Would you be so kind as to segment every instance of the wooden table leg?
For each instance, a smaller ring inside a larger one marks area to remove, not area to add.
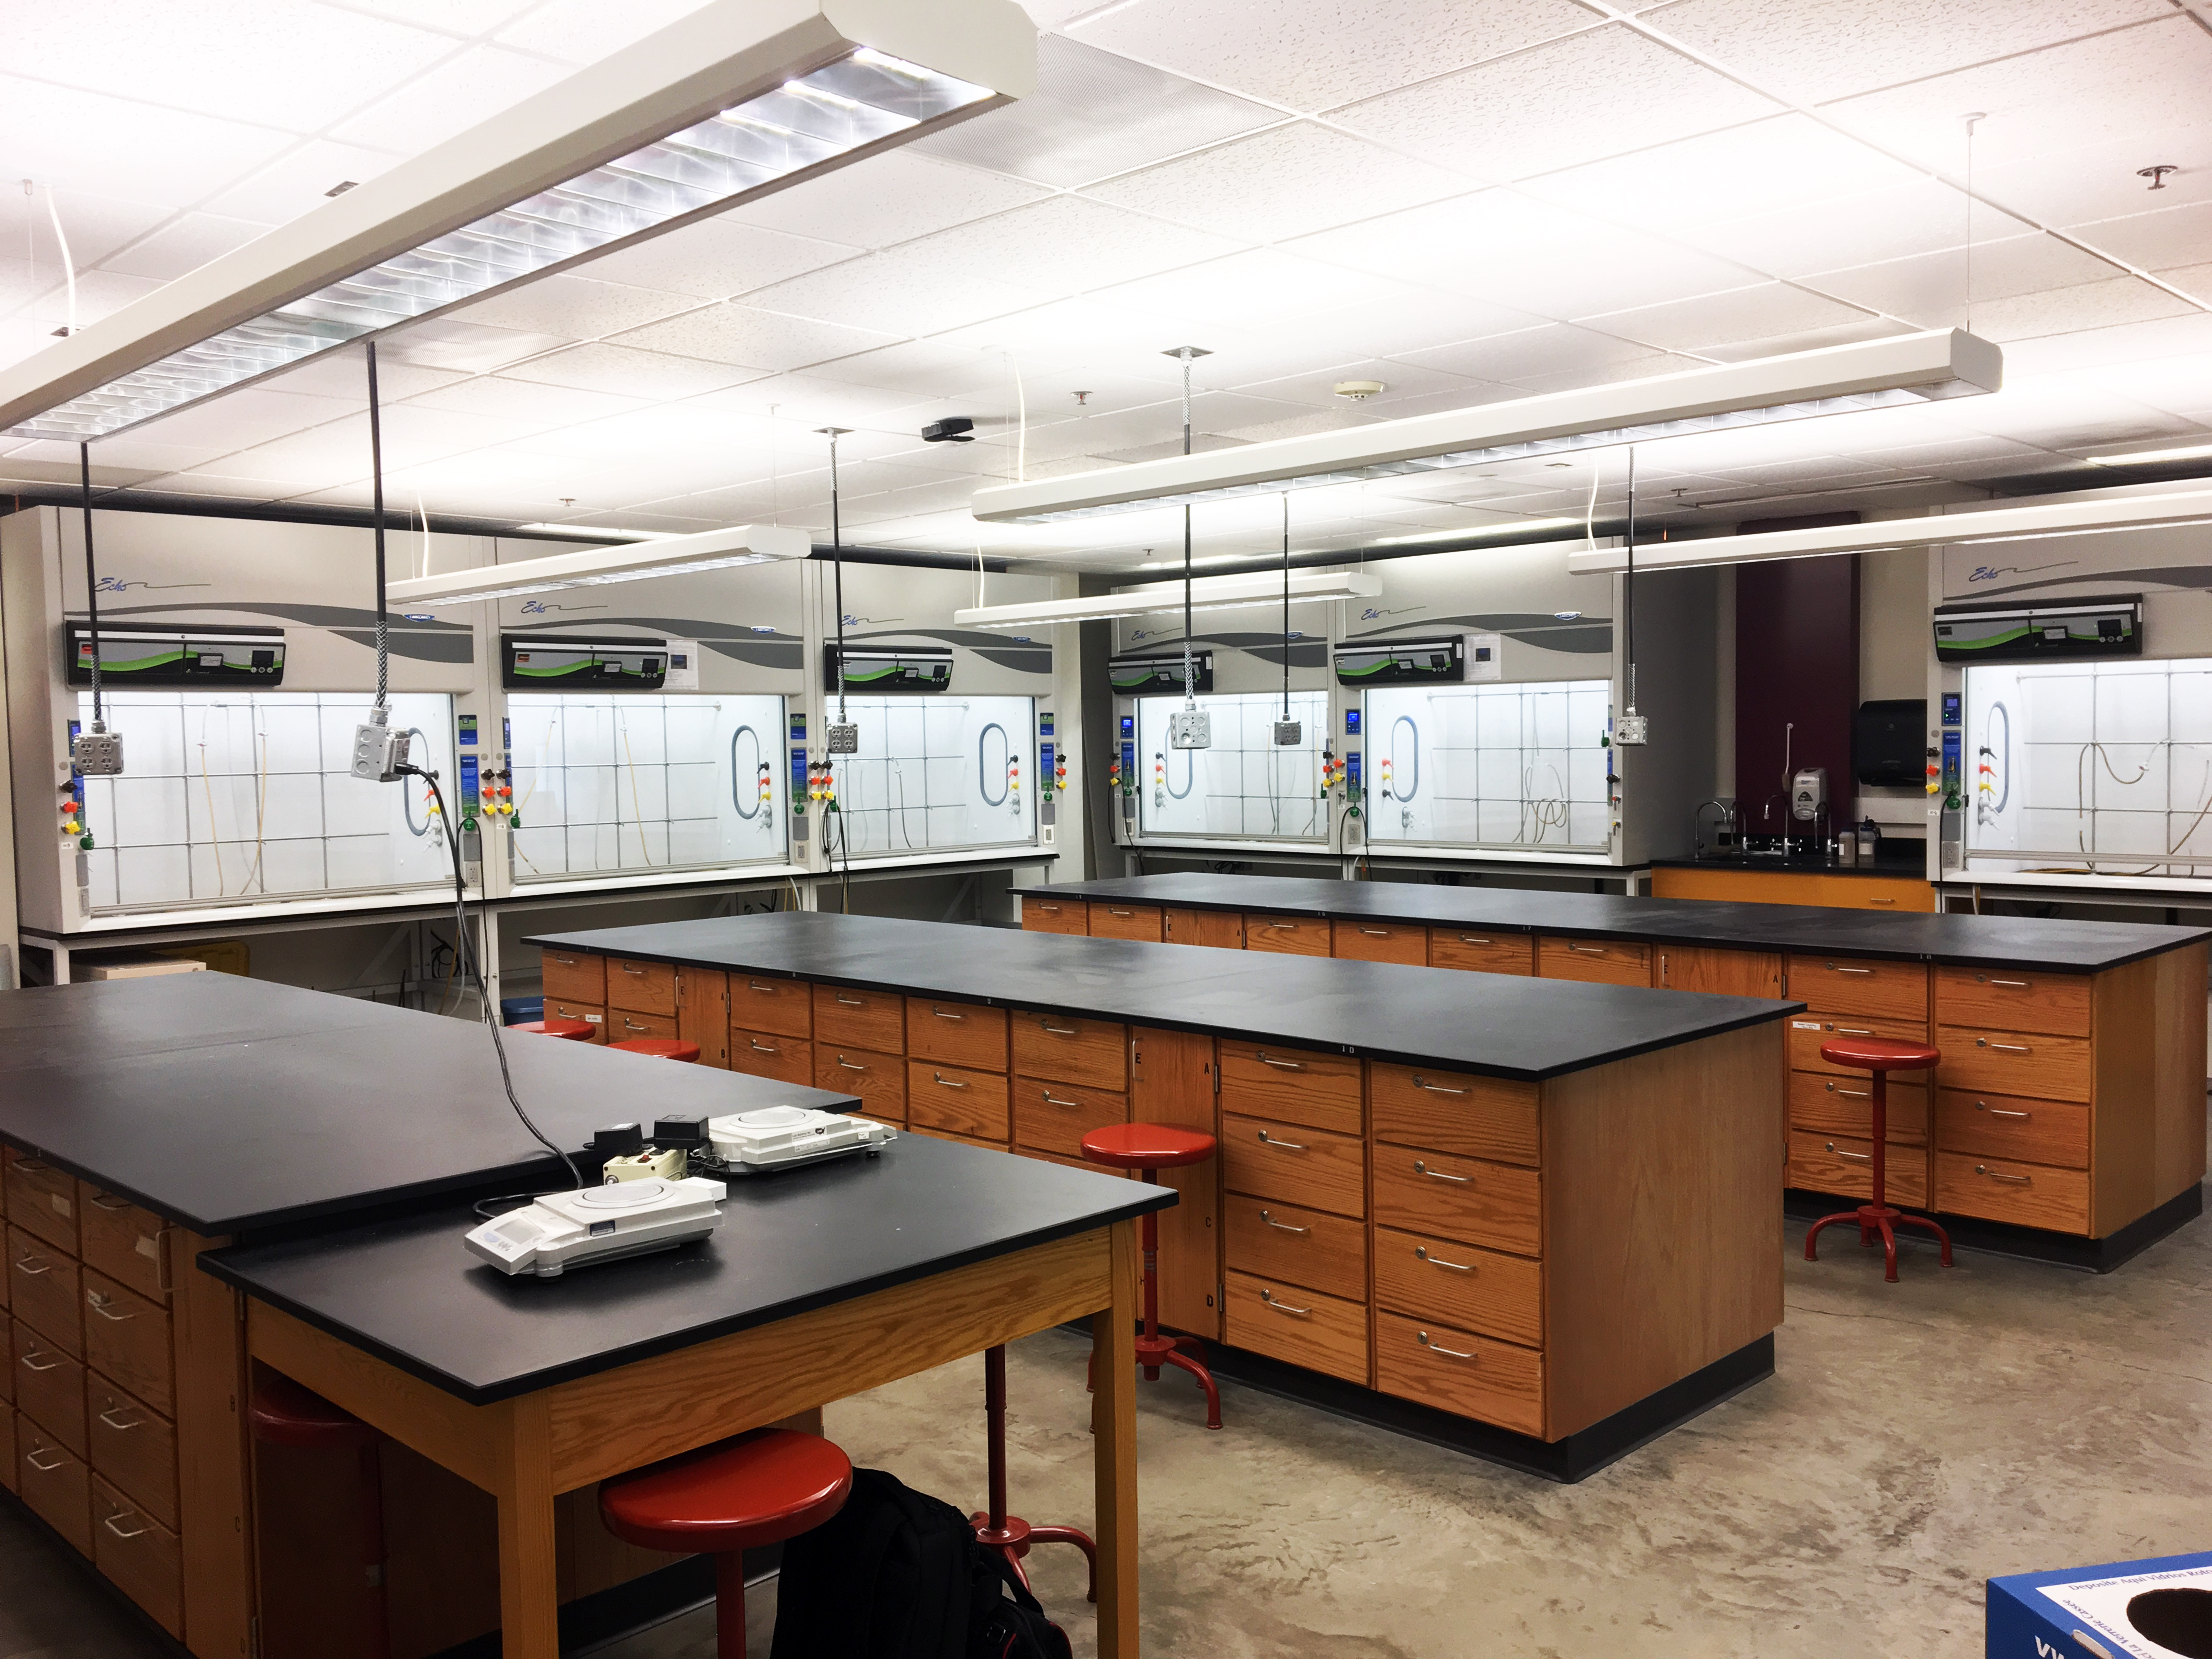
[[[1137,1222],[1123,1220],[1111,1228],[1113,1303],[1092,1316],[1096,1370],[1094,1463],[1096,1483],[1095,1533],[1097,1547],[1097,1653],[1100,1659],[1136,1659],[1139,1653],[1135,1432],[1134,1411],[1136,1382],[1133,1334],[1136,1304]]]
[[[497,1449],[500,1597],[503,1659],[559,1659],[557,1559],[548,1397],[539,1391],[513,1401],[508,1407],[509,1425]]]

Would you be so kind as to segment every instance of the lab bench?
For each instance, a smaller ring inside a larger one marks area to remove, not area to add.
[[[2179,927],[1483,889],[1192,873],[1057,885],[1023,892],[1025,929],[1401,963],[1474,971],[1725,994],[1795,997],[1807,1006],[1789,1022],[1786,1182],[1791,1194],[1865,1198],[1870,1191],[1871,1110],[1869,1078],[1820,1059],[1824,1040],[1863,1035],[1936,1044],[1944,1057],[1932,1074],[1893,1076],[1887,1150],[1889,1197],[1956,1224],[1964,1242],[2106,1270],[2202,1212],[2208,931]],[[1818,878],[1879,886],[1881,873]]]
[[[1770,1370],[1781,1308],[1780,1211],[1786,1000],[1679,995],[1498,977],[1466,981],[1388,962],[1203,957],[1155,942],[990,932],[885,919],[793,912],[537,938],[546,961],[617,1000],[666,1002],[654,969],[727,998],[732,1067],[842,1082],[877,1116],[921,1135],[1073,1165],[1087,1131],[1125,1121],[1176,1123],[1216,1135],[1216,1159],[1161,1174],[1182,1200],[1161,1216],[1162,1322],[1224,1344],[1218,1369],[1554,1478],[1575,1479]]]
[[[1848,865],[1824,857],[1722,854],[1697,860],[1655,860],[1648,878],[1650,896],[1663,899],[1688,899],[1927,913],[1939,910],[1936,890],[1926,878],[1924,843],[1899,842],[1912,854],[1909,860],[1893,858]]]

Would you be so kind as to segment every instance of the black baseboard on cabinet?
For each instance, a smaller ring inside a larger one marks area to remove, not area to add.
[[[1900,1206],[1910,1213],[1929,1215],[1944,1227],[1955,1247],[2108,1273],[2203,1212],[2203,1187],[2199,1182],[2109,1235],[2096,1238]],[[1853,1206],[1855,1200],[1835,1194],[1789,1188],[1784,1193],[1784,1213],[1796,1219],[1812,1220]],[[1929,1240],[1917,1232],[1900,1234],[1900,1237]]]

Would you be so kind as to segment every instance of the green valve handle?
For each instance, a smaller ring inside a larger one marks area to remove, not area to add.
[[[93,850],[94,847],[94,838],[90,833],[86,833],[80,837],[78,843],[81,850]]]

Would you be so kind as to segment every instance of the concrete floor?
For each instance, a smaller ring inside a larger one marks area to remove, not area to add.
[[[1942,1659],[1982,1654],[1984,1578],[1996,1574],[2179,1552],[2212,1546],[2212,1222],[2198,1221],[2112,1275],[2098,1277],[1964,1252],[1946,1273],[1929,1249],[1907,1245],[1900,1285],[1883,1285],[1878,1255],[1838,1238],[1818,1265],[1802,1261],[1794,1223],[1777,1376],[1576,1486],[1558,1486],[1225,1384],[1224,1431],[1207,1433],[1196,1389],[1170,1380],[1139,1389],[1144,1648],[1150,1653],[1382,1659],[1581,1659],[1584,1656],[1750,1656],[1774,1659],[1905,1652]],[[973,1359],[831,1407],[827,1430],[854,1457],[969,1508],[982,1498],[981,1364]],[[1016,1510],[1033,1521],[1087,1523],[1091,1510],[1084,1340],[1051,1332],[1016,1346],[1010,1363],[1011,1461]],[[0,1510],[0,1659],[152,1659],[100,1598]],[[1040,1595],[1087,1656],[1094,1631],[1076,1553],[1058,1547],[1032,1557]],[[711,1659],[712,1613],[702,1610],[599,1651],[603,1659]],[[775,1595],[764,1584],[751,1597],[753,1652],[767,1654]]]

